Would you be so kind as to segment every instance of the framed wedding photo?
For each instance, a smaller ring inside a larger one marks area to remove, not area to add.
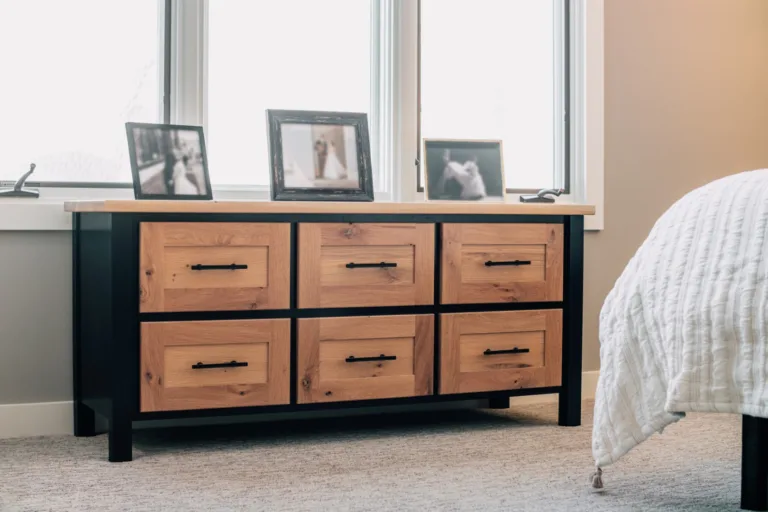
[[[126,127],[133,181],[135,199],[189,200],[212,200],[212,192],[208,170],[205,142],[202,127],[178,125],[137,123],[126,123]]]
[[[273,200],[334,201],[373,201],[374,197],[367,115],[362,113],[348,113],[276,110],[268,110],[267,114],[271,165],[271,195]]]
[[[504,202],[506,189],[503,167],[502,144],[500,140],[468,140],[424,139],[424,160],[425,190],[427,200]]]

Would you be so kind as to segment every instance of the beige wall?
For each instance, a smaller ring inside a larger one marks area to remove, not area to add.
[[[605,231],[586,234],[585,261],[585,323],[584,370],[599,369],[598,315],[605,296],[658,217],[677,199],[692,189],[720,177],[746,170],[768,167],[768,0],[605,0]]]

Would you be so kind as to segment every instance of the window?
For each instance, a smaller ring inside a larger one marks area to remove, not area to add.
[[[269,186],[266,109],[313,110],[359,112],[371,112],[371,2],[359,0],[282,0],[278,2],[256,2],[252,0],[209,1],[208,25],[207,124],[206,133],[212,184]]]
[[[562,148],[565,125],[563,115],[566,89],[563,85],[563,46],[562,0],[421,0],[420,27],[421,64],[420,75],[421,137],[428,139],[501,139],[507,189],[537,189],[565,186],[565,165]]]
[[[124,122],[170,122],[204,126],[211,181],[219,197],[265,197],[269,181],[266,108],[367,112],[377,199],[411,199],[419,177],[414,166],[424,138],[502,139],[507,188],[518,190],[569,185],[567,107],[568,4],[579,0],[391,0],[182,0],[0,0],[0,48],[21,48],[3,55],[4,81],[0,84],[0,141],[9,142],[0,153],[0,180],[15,180],[33,161],[39,166],[32,180],[47,185],[126,186],[131,182]]]
[[[162,118],[162,7],[157,0],[24,0],[20,1],[0,1],[0,48],[3,70],[0,85],[0,180],[16,180],[33,161],[37,166],[33,180],[47,182],[130,183],[131,178],[124,122],[129,121],[159,122]]]

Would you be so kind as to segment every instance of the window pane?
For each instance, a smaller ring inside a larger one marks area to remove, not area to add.
[[[554,186],[555,155],[554,148],[556,123],[555,118],[555,0],[422,0],[421,35],[422,39],[421,78],[422,137],[444,139],[499,139],[503,141],[503,161],[507,188],[541,188]]]
[[[124,122],[129,121],[158,122],[161,115],[162,70],[158,63],[162,54],[161,11],[156,0],[0,0],[0,65],[2,69],[0,94],[0,179],[14,179],[27,170],[30,162],[38,164],[33,181],[62,181],[131,182],[131,176]]]
[[[228,0],[209,2],[208,117],[206,139],[211,180],[215,184],[268,185],[270,177],[267,136],[266,109],[310,110],[370,112],[371,36],[371,2],[362,0],[281,0],[277,2],[246,0]]]

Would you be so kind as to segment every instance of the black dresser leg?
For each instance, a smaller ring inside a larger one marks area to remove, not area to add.
[[[89,407],[76,400],[74,402],[74,435],[77,437],[90,437],[96,435],[96,420],[94,411]]]
[[[581,426],[581,407],[580,378],[578,391],[572,393],[570,387],[576,387],[572,384],[563,388],[559,394],[559,405],[558,424],[561,426]]]
[[[132,461],[132,415],[139,409],[138,388],[136,384],[137,370],[140,366],[138,345],[140,340],[138,313],[139,309],[139,288],[134,281],[139,269],[139,222],[133,217],[127,215],[113,214],[111,220],[110,250],[111,254],[111,324],[112,333],[109,356],[111,360],[110,379],[110,394],[111,404],[109,434],[109,462],[116,462]]]
[[[510,405],[510,400],[509,396],[505,395],[492,395],[489,399],[488,408],[493,409],[508,409]]]
[[[132,460],[132,425],[130,420],[121,419],[117,421],[110,421],[108,444],[110,462],[124,462]]]
[[[768,511],[768,418],[758,418],[743,414],[742,451],[741,508],[746,510],[761,511]]]
[[[583,216],[568,216],[565,225],[565,250],[563,324],[562,348],[563,352],[562,369],[562,386],[559,395],[559,415],[558,422],[560,426],[579,426],[581,422],[582,351],[583,305],[583,262],[584,256],[583,235]]]

